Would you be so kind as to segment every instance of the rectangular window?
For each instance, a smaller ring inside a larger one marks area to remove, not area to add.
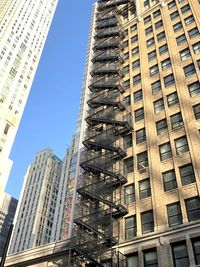
[[[144,24],[146,24],[151,21],[151,16],[150,15],[144,18]]]
[[[196,120],[200,119],[200,104],[196,104],[198,105],[193,106],[194,113]]]
[[[176,6],[176,2],[174,1],[170,1],[172,2],[168,3],[168,9],[171,9]]]
[[[171,116],[170,117],[171,122],[171,126],[173,130],[179,128],[183,126],[183,122],[181,113],[180,112]]]
[[[130,28],[130,31],[133,32],[137,30],[137,24],[134,24],[136,25],[132,25]]]
[[[140,90],[134,93],[134,102],[138,102],[138,101],[142,100],[143,97],[142,90]]]
[[[124,142],[124,146],[126,149],[130,147],[132,147],[132,134],[127,134],[129,135],[124,136],[123,140]]]
[[[136,47],[131,50],[132,56],[134,56],[138,54],[139,52],[139,47]]]
[[[156,22],[155,25],[155,29],[158,29],[163,26],[163,23],[161,19],[160,21]]]
[[[166,119],[162,119],[164,120],[161,120],[157,122],[156,123],[157,135],[160,135],[168,131],[167,123]]]
[[[165,33],[164,31],[160,33],[157,35],[157,40],[158,42],[166,38]]]
[[[138,74],[134,76],[133,79],[133,84],[135,85],[141,82],[141,74]]]
[[[149,53],[148,54],[148,60],[151,61],[155,59],[156,59],[157,55],[156,54],[156,50],[153,51]]]
[[[134,35],[136,36],[131,37],[131,42],[132,44],[138,41],[138,35]]]
[[[159,146],[160,156],[160,160],[162,161],[172,158],[172,153],[170,144],[169,142],[164,144],[163,144]]]
[[[138,144],[146,141],[146,132],[144,127],[143,129],[141,129],[137,131],[136,132],[136,144]]]
[[[141,108],[135,111],[135,122],[137,122],[144,119],[144,110],[145,109]]]
[[[186,199],[185,201],[187,213],[188,219],[189,222],[199,220],[200,218],[200,201],[199,197],[192,197],[194,198]]]
[[[129,65],[128,65],[123,68],[123,72],[125,75],[129,73]]]
[[[136,236],[136,216],[130,216],[132,217],[125,218],[125,237],[126,239],[130,239]]]
[[[162,111],[163,109],[164,111],[164,103],[163,99],[160,99],[154,102],[154,109],[155,113],[158,113]]]
[[[173,28],[174,32],[176,32],[184,27],[181,26],[183,25],[181,24],[183,23],[179,22],[175,24],[174,23]]]
[[[160,9],[158,11],[157,9],[154,13],[153,11],[153,18],[155,18],[161,15]]]
[[[195,178],[194,172],[192,164],[187,164],[189,165],[186,165],[179,167],[179,169],[181,180],[183,186],[188,184],[193,183],[196,181]]]
[[[168,95],[167,94],[167,99],[168,105],[169,107],[179,103],[179,101],[178,97],[177,92],[173,92],[175,93],[172,93]]]
[[[155,231],[154,230],[154,224],[153,211],[151,210],[146,212],[141,213],[141,218],[142,228],[142,232],[143,234],[151,232]]]
[[[188,256],[187,247],[185,242],[180,242],[182,243],[178,243],[172,244],[172,251],[173,257],[174,267],[189,267],[190,265]]]
[[[171,21],[172,20],[173,20],[179,17],[179,15],[178,11],[176,11],[170,14]]]
[[[174,226],[182,224],[182,216],[180,204],[178,201],[177,203],[175,203],[167,205],[168,222],[169,226]]]
[[[185,67],[184,68],[185,77],[187,77],[196,73],[195,67],[193,63],[191,64],[190,64]]]
[[[138,170],[146,169],[144,168],[148,167],[148,158],[147,151],[146,151],[144,152],[143,152],[137,155],[137,158]]]
[[[169,75],[165,77],[164,76],[164,81],[165,87],[167,87],[173,84],[174,84],[174,78],[173,74],[171,74]]]
[[[128,96],[124,97],[124,101],[126,106],[130,106],[131,103],[131,99],[129,94]]]
[[[194,19],[193,15],[191,15],[185,19],[184,20],[186,26],[190,25],[194,20]]]
[[[151,192],[150,179],[148,179],[150,178],[146,179],[142,181],[139,182],[139,193],[141,201],[143,199],[151,196]]]
[[[149,47],[155,44],[155,41],[153,37],[148,40],[146,42],[147,47]]]
[[[187,140],[186,136],[179,138],[175,140],[175,144],[176,152],[177,155],[181,155],[189,151],[188,143]]]
[[[133,62],[132,63],[132,68],[133,70],[139,68],[140,66],[140,60],[139,59]]]
[[[193,50],[195,54],[196,54],[200,53],[200,42],[196,43],[193,45]]]
[[[172,170],[162,173],[164,187],[164,191],[169,191],[173,189],[177,188],[177,184],[176,180],[175,171],[173,170]]]
[[[161,84],[160,80],[157,81],[151,84],[152,93],[154,94],[159,91],[161,90]]]
[[[145,31],[146,36],[152,33],[153,31],[153,29],[151,25],[150,27],[146,28]]]
[[[159,69],[157,64],[153,66],[149,69],[150,75],[151,76],[153,76],[159,72]]]
[[[187,48],[183,50],[180,52],[180,57],[182,61],[186,60],[186,59],[191,57],[191,54],[189,48]]]
[[[193,253],[194,251],[195,261],[196,265],[200,264],[200,238],[198,237],[199,238],[192,239]]]
[[[127,158],[123,160],[125,169],[125,173],[128,174],[134,171],[133,157],[128,157],[130,158]]]
[[[194,28],[189,31],[188,32],[190,40],[191,39],[198,35],[199,35],[199,31],[196,27]]]
[[[165,59],[165,60],[161,62],[162,70],[164,70],[168,69],[171,65],[171,60],[169,58]]]
[[[186,42],[186,38],[185,34],[184,34],[180,35],[180,36],[176,38],[177,45],[181,45],[182,43]]]
[[[186,5],[181,8],[182,15],[183,14],[189,11],[190,9],[190,8],[189,4]]]
[[[158,267],[158,262],[156,248],[154,249],[148,250],[143,252],[144,256],[144,267]]]
[[[135,202],[135,189],[134,184],[130,184],[132,185],[125,186],[124,189],[125,193],[124,191],[125,197],[125,204],[127,204]]]
[[[125,89],[129,89],[130,87],[130,80],[129,79],[123,82],[123,88]]]

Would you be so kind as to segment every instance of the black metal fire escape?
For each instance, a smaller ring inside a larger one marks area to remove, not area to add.
[[[81,266],[81,262],[85,262],[85,266],[105,266],[104,263],[108,261],[111,266],[123,267],[120,257],[112,247],[118,243],[119,235],[119,219],[127,214],[127,210],[123,203],[124,197],[122,187],[127,181],[123,162],[123,158],[127,156],[123,144],[123,137],[132,131],[132,123],[131,116],[126,108],[126,104],[123,97],[124,89],[122,84],[123,74],[122,70],[123,56],[123,49],[122,44],[123,34],[123,30],[120,25],[118,10],[122,5],[123,9],[128,4],[130,0],[99,0],[96,23],[96,32],[93,50],[94,54],[92,61],[93,65],[91,74],[92,80],[90,87],[90,98],[88,102],[89,108],[86,120],[88,124],[86,138],[84,142],[85,150],[82,154],[81,166],[83,171],[79,186],[78,192],[80,196],[80,209],[78,217],[75,219],[76,229],[76,240],[74,248],[74,258],[77,258],[71,266]]]

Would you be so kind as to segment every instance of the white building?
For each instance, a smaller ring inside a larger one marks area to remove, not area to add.
[[[4,191],[12,164],[12,162],[9,158],[9,156],[14,140],[23,112],[30,90],[39,61],[57,4],[58,0],[1,0],[0,3],[0,196]]]
[[[63,163],[59,158],[54,155],[50,149],[45,149],[37,153],[34,161],[27,170],[24,181],[14,222],[14,228],[10,246],[10,254],[14,253],[49,243],[52,237],[52,228],[54,220],[55,211],[61,176],[62,164]]]

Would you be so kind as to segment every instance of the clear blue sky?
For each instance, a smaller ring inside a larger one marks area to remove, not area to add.
[[[86,51],[90,17],[91,13],[92,0],[59,0],[57,8],[45,46],[29,97],[21,122],[10,157],[14,162],[10,177],[7,185],[6,192],[18,198],[20,193],[24,175],[28,166],[32,161],[36,152],[44,148],[48,147],[52,148],[57,156],[63,158],[67,146],[71,144],[71,138],[76,128],[80,97]]]

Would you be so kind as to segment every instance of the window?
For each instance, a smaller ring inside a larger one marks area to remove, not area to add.
[[[136,122],[144,119],[144,110],[145,109],[141,108],[135,111],[135,120]]]
[[[129,79],[125,81],[124,80],[123,85],[124,89],[129,89],[130,87],[130,80]]]
[[[177,155],[181,155],[189,151],[188,143],[186,138],[185,136],[180,138],[179,138],[175,140],[175,144],[176,152]]]
[[[170,143],[169,142],[164,144],[163,144],[159,146],[160,154],[160,160],[162,161],[172,158],[172,155]]]
[[[147,151],[143,152],[137,155],[137,159],[138,169],[139,170],[145,169],[148,165],[148,158]]]
[[[155,10],[157,11],[153,12],[153,18],[155,18],[161,15],[161,14],[160,10]]]
[[[186,42],[186,38],[185,34],[184,34],[180,35],[180,36],[176,38],[177,45],[179,45],[185,42]]]
[[[139,182],[139,193],[141,201],[143,199],[151,196],[151,190],[150,183],[150,179],[149,178],[142,181]]]
[[[185,19],[184,20],[186,26],[187,26],[193,22],[194,20],[194,18],[192,14],[191,16],[190,16]]]
[[[166,132],[167,131],[168,131],[167,123],[166,119],[163,119],[157,122],[156,123],[157,135],[160,135]]]
[[[182,216],[180,204],[178,201],[177,203],[175,203],[168,205],[167,206],[168,222],[169,226],[174,226],[182,224]]]
[[[157,64],[153,66],[150,68],[150,76],[153,76],[159,72],[159,69]]]
[[[128,46],[128,40],[124,42],[123,43],[123,48],[129,47]]]
[[[136,69],[140,67],[140,60],[139,59],[135,61],[132,63],[132,69]]]
[[[161,40],[165,39],[165,32],[162,32],[158,34],[157,37],[157,41],[161,41]]]
[[[155,113],[159,113],[160,112],[163,110],[164,110],[164,104],[163,99],[160,99],[154,102],[154,109]]]
[[[156,249],[150,249],[152,250],[148,250],[143,252],[144,254],[144,267],[158,267],[158,262]]]
[[[171,21],[172,20],[173,20],[177,18],[178,16],[179,18],[179,14],[178,11],[176,11],[170,14]]]
[[[180,52],[180,57],[182,61],[186,60],[186,59],[191,57],[191,54],[189,48],[187,48],[183,50]]]
[[[143,129],[141,129],[137,131],[136,132],[136,144],[138,144],[146,141],[146,132],[144,127]]]
[[[181,8],[181,10],[182,14],[183,14],[190,10],[190,8],[189,4],[186,5]]]
[[[200,53],[200,42],[196,43],[193,45],[193,50],[195,54],[196,54]]]
[[[123,163],[124,161],[124,165],[126,172],[126,174],[128,174],[134,171],[133,158],[134,157],[131,157],[124,159]]]
[[[134,56],[138,54],[139,52],[139,47],[134,47],[136,48],[133,48],[131,52],[132,52],[132,56]]]
[[[155,22],[155,28],[158,29],[163,26],[163,23],[161,19],[160,22],[159,20],[156,24]]]
[[[193,253],[194,251],[195,261],[196,265],[200,264],[200,239],[198,238],[194,238],[196,239],[192,239]]]
[[[186,77],[187,77],[195,73],[196,73],[195,67],[193,63],[191,64],[190,64],[185,67],[184,68],[184,72]]]
[[[156,59],[156,50],[153,51],[149,53],[148,54],[148,60],[151,61],[155,59]]]
[[[150,27],[146,28],[145,31],[146,36],[152,33],[153,31],[153,29],[151,25]]]
[[[124,54],[124,60],[128,60],[129,58],[129,52],[128,52]]]
[[[129,72],[129,65],[128,65],[123,68],[123,72],[124,74],[128,74]]]
[[[190,39],[194,38],[195,36],[199,35],[199,31],[196,27],[194,28],[189,31],[188,32]]]
[[[200,104],[199,104],[197,105],[196,105],[193,107],[194,113],[196,120],[200,119]]]
[[[160,80],[157,81],[151,84],[152,93],[154,94],[159,91],[161,90],[161,85]]]
[[[163,182],[164,186],[164,191],[167,191],[177,188],[177,184],[176,180],[175,171],[173,170],[169,170],[169,171],[162,173]]]
[[[151,210],[146,212],[141,213],[141,218],[142,228],[142,232],[143,234],[151,232],[155,231],[154,230],[154,224],[153,211]]]
[[[141,81],[141,74],[138,74],[134,76],[133,79],[133,83],[134,85],[140,83]]]
[[[171,125],[173,130],[179,128],[183,126],[183,122],[181,113],[180,112],[176,114],[175,114],[171,116],[170,115]]]
[[[184,242],[180,242],[182,243],[176,243],[172,245],[172,250],[174,266],[177,267],[186,267],[190,266],[188,255],[186,243]]]
[[[136,36],[131,37],[131,43],[134,43],[138,41],[138,35],[134,35]]]
[[[135,189],[134,184],[132,184],[124,187],[125,195],[125,204],[129,204],[130,203],[135,202]]]
[[[200,201],[199,197],[193,197],[195,198],[186,199],[185,201],[187,213],[188,219],[189,222],[199,220],[200,218]]]
[[[165,87],[167,87],[173,84],[174,84],[174,78],[173,74],[171,74],[169,75],[165,77],[164,76],[164,81]]]
[[[163,44],[160,48],[159,46],[159,54],[161,55],[167,52],[168,52],[168,47],[166,43],[164,46]]]
[[[131,33],[132,32],[136,30],[137,30],[137,24],[134,25],[133,24],[130,28]]]
[[[126,255],[126,260],[127,264],[126,267],[139,267],[138,256],[138,254],[129,254],[131,255]]]
[[[162,70],[164,70],[168,69],[171,65],[171,60],[168,58],[166,59],[165,60],[161,62],[162,68]]]
[[[130,216],[132,217],[125,218],[125,237],[126,239],[130,239],[136,236],[136,216]]]
[[[194,182],[196,181],[195,178],[194,172],[192,164],[187,164],[189,165],[185,165],[181,167],[179,167],[179,169],[181,180],[183,186]]]
[[[132,147],[132,134],[127,134],[129,135],[124,136],[123,141],[124,139],[124,146],[126,149],[130,147]]]
[[[155,42],[154,38],[151,38],[146,41],[147,47],[149,47],[155,44]]]
[[[168,9],[171,9],[176,6],[176,2],[175,1],[171,1],[168,5]]]
[[[151,16],[150,15],[144,18],[144,24],[145,24],[151,21]]]
[[[173,92],[175,93],[170,93],[172,94],[167,95],[167,99],[168,105],[169,107],[174,105],[178,103],[179,103],[179,101],[178,97],[177,92]]]
[[[181,26],[183,25],[181,24],[183,23],[180,22],[176,23],[174,26],[173,24],[173,28],[174,32],[176,32],[184,27]]]
[[[124,97],[124,101],[126,106],[130,106],[131,103],[131,99],[129,94],[128,96]]]
[[[138,101],[142,100],[143,96],[142,91],[142,89],[134,93],[134,102],[138,102]]]

